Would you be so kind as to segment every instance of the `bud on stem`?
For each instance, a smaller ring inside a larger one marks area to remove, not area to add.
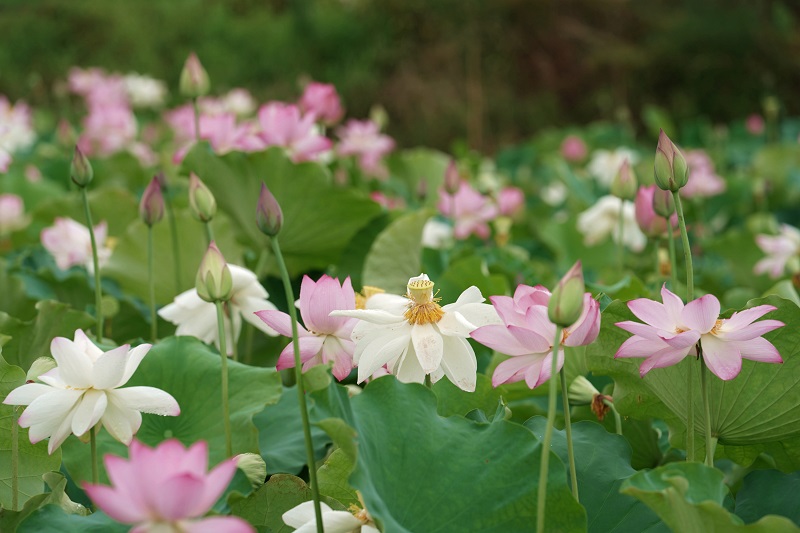
[[[154,176],[142,195],[139,208],[140,216],[147,226],[152,226],[163,218],[164,212],[164,200],[159,181],[157,177]]]
[[[256,220],[259,230],[266,235],[273,237],[277,235],[281,230],[283,219],[282,211],[277,201],[264,183],[262,185],[256,211]]]
[[[226,301],[230,299],[232,292],[232,277],[224,257],[214,242],[212,240],[201,262],[196,279],[196,289],[201,299],[208,302],[213,302]]]
[[[196,55],[193,51],[188,57],[181,72],[179,86],[181,94],[190,98],[196,98],[207,94],[210,87],[209,76]]]
[[[611,193],[618,198],[625,200],[634,200],[638,186],[637,180],[632,168],[628,159],[625,159],[611,184]]]
[[[655,158],[654,168],[656,185],[661,189],[676,192],[686,185],[688,178],[688,167],[685,158],[677,147],[661,129],[659,137]]]
[[[581,266],[581,262],[578,260],[559,282],[553,291],[549,301],[548,310],[548,316],[549,320],[558,326],[565,328],[570,326],[578,320],[583,312],[585,287]]]
[[[93,169],[88,159],[76,144],[74,151],[74,153],[70,168],[70,173],[72,181],[81,188],[84,188],[90,184],[93,179]]]
[[[196,219],[202,222],[210,222],[215,216],[217,207],[214,195],[206,185],[193,173],[191,173],[189,187],[189,201],[192,214]]]
[[[444,189],[448,194],[453,195],[457,193],[459,189],[461,180],[455,160],[451,159],[446,169],[444,177]]]

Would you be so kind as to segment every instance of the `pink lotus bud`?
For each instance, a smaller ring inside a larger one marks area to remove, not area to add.
[[[656,185],[661,189],[676,192],[686,185],[688,178],[688,166],[683,155],[677,147],[661,129],[660,132],[657,148],[654,167]]]
[[[457,193],[459,189],[461,180],[455,160],[451,159],[446,169],[444,177],[444,189],[448,194],[453,195]]]
[[[306,86],[303,94],[300,100],[299,105],[303,112],[313,114],[316,119],[329,125],[335,124],[343,117],[344,113],[339,96],[335,88],[332,84],[326,84],[315,82],[311,82]]]
[[[659,195],[671,202],[674,202],[671,193],[659,189],[654,185],[649,186],[640,187],[637,193],[635,201],[635,217],[638,224],[643,233],[650,237],[658,237],[664,235],[667,230],[667,219],[663,216],[656,213],[653,206],[654,202],[654,195]],[[673,211],[669,219],[673,227],[677,226],[677,216]]]
[[[666,191],[661,189],[654,190],[652,202],[653,210],[660,216],[665,218],[675,214],[675,208],[674,199],[670,191]]]
[[[275,198],[263,182],[262,185],[256,211],[256,220],[260,231],[265,234],[271,237],[277,235],[282,227],[283,217],[280,206]]]
[[[584,308],[584,300],[585,286],[581,264],[578,260],[559,282],[553,291],[548,304],[548,317],[551,322],[562,327],[568,327],[574,324],[580,318]]]
[[[208,302],[226,301],[230,299],[232,292],[233,285],[232,276],[224,257],[216,245],[212,240],[201,262],[196,278],[196,289],[201,299]]]
[[[765,129],[765,122],[762,116],[754,113],[748,116],[746,120],[745,125],[747,130],[751,135],[758,136],[763,134]]]
[[[586,144],[580,137],[573,135],[568,135],[563,141],[561,145],[561,151],[562,157],[568,161],[577,162],[582,160],[587,156],[588,150]]]
[[[216,213],[216,203],[214,195],[206,185],[193,173],[190,174],[189,195],[189,201],[192,213],[194,217],[202,222],[208,222],[212,220]]]
[[[611,193],[618,198],[625,200],[632,200],[636,194],[637,190],[637,179],[631,167],[628,159],[625,159],[613,180],[611,186]]]
[[[153,177],[143,194],[140,202],[139,211],[141,217],[145,224],[151,227],[162,219],[164,214],[164,200],[160,185],[157,177]]]
[[[190,98],[194,98],[206,95],[210,87],[210,81],[207,73],[196,54],[193,52],[188,56],[181,73],[179,85],[181,94]]]
[[[76,144],[74,151],[73,159],[71,163],[70,172],[71,178],[74,183],[80,187],[83,188],[89,185],[93,179],[93,169],[87,157],[83,153]]]

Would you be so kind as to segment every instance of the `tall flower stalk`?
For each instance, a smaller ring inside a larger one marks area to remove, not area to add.
[[[175,284],[175,292],[180,294],[182,286],[181,270],[181,258],[176,220],[171,200],[171,193],[168,187],[164,173],[160,172],[157,176],[164,196],[165,212],[167,216],[170,231],[173,260]]]
[[[93,178],[93,170],[89,161],[76,145],[70,171],[72,181],[80,188],[89,232],[92,252],[94,282],[96,326],[97,324],[96,337],[98,342],[102,342],[104,328],[103,327],[104,318],[102,307],[102,292],[98,251],[93,222],[88,197],[87,187]]]
[[[549,384],[548,399],[548,412],[546,428],[541,447],[540,473],[537,500],[537,533],[543,533],[545,530],[546,497],[547,493],[547,482],[549,467],[549,462],[550,448],[555,418],[556,406],[556,382],[552,378]],[[560,337],[562,332],[561,328],[557,325],[553,348],[553,352],[551,362],[551,377],[554,377],[558,371],[558,351],[560,347]],[[565,411],[569,409],[565,405]],[[572,473],[574,477],[574,470]]]
[[[150,183],[144,192],[140,202],[140,215],[143,221],[148,227],[148,261],[149,295],[151,330],[151,340],[155,343],[157,335],[157,320],[155,294],[154,247],[153,225],[161,220],[164,214],[164,201],[160,183],[158,177],[153,177]]]
[[[624,222],[625,200],[631,201],[636,197],[638,185],[636,177],[631,167],[628,159],[625,159],[620,167],[611,184],[611,194],[620,199],[618,218],[618,238],[617,242],[618,246],[618,265],[621,271],[624,269],[624,255],[625,251],[624,238]]]
[[[194,112],[194,120],[195,138],[198,143],[200,140],[200,122],[199,97],[206,95],[210,88],[210,81],[207,73],[196,55],[193,51],[187,59],[182,70],[180,78],[179,86],[181,94],[191,99]]]
[[[277,201],[266,186],[262,183],[256,214],[256,220],[260,231],[270,237],[271,245],[284,287],[291,324],[292,333],[295,377],[306,451],[316,524],[317,533],[324,533],[322,514],[312,438],[308,412],[305,397],[305,389],[302,374],[302,364],[298,328],[297,313],[294,305],[295,299],[289,276],[277,237],[282,226],[283,218],[281,209]]]

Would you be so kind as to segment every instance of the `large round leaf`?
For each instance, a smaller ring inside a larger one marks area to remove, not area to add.
[[[735,513],[747,523],[753,522],[771,514],[785,516],[791,519],[800,528],[800,505],[798,505],[798,494],[800,494],[800,472],[786,474],[773,470],[757,470],[748,474],[744,479],[743,484],[736,496]]]
[[[365,259],[363,274],[363,284],[381,288],[391,293],[401,294],[405,293],[409,277],[418,276],[421,268],[422,234],[426,222],[431,216],[431,212],[427,210],[419,210],[405,215],[393,221],[378,235]]]

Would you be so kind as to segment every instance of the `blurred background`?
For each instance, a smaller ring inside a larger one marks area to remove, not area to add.
[[[235,87],[247,87],[260,102],[275,99],[295,100],[308,79],[336,84],[351,117],[366,117],[374,103],[384,107],[390,120],[386,131],[405,147],[423,145],[445,149],[462,146],[490,153],[547,129],[604,120],[626,124],[632,136],[649,135],[660,125],[733,123],[752,113],[764,113],[764,101],[784,117],[799,114],[800,100],[794,96],[800,83],[800,4],[786,0],[582,1],[479,0],[155,0],[2,0],[0,7],[0,93],[49,110],[69,109],[71,97],[63,83],[71,66],[100,67],[119,73],[137,72],[167,81],[174,104],[182,103],[176,91],[180,69],[189,52],[195,50],[209,73],[216,94]]]

